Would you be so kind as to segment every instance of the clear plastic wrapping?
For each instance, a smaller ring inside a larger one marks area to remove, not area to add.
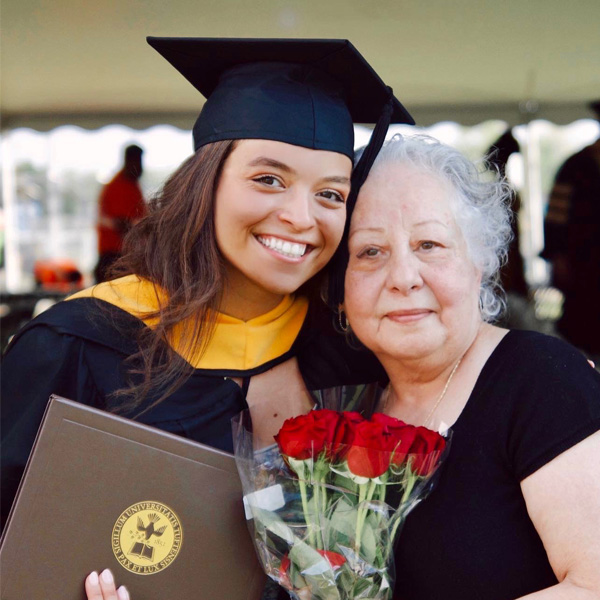
[[[393,546],[409,511],[429,494],[440,466],[449,448],[450,431],[442,435],[422,427],[414,427],[378,413],[365,420],[358,412],[339,412],[327,409],[319,409],[285,422],[276,438],[277,444],[267,448],[255,449],[249,413],[245,411],[234,420],[234,443],[236,460],[243,486],[246,515],[258,556],[267,575],[287,590],[292,598],[329,600],[356,599],[386,600],[391,598],[394,586],[394,567]]]

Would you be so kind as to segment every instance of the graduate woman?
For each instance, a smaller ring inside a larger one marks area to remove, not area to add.
[[[232,450],[230,418],[249,406],[260,436],[270,440],[284,419],[312,408],[307,390],[376,379],[381,373],[377,363],[349,349],[342,337],[336,335],[318,297],[321,273],[338,246],[344,230],[351,185],[355,196],[385,135],[389,123],[413,123],[410,116],[350,43],[344,40],[240,40],[149,38],[149,43],[168,60],[208,99],[193,129],[195,152],[171,177],[151,203],[149,215],[129,234],[117,278],[75,295],[42,314],[16,336],[3,359],[2,432],[2,513],[5,520],[49,398],[53,393],[145,423],[224,450]],[[369,149],[352,174],[353,121],[377,123]],[[113,583],[99,584],[95,574],[87,581],[89,598],[115,597]]]

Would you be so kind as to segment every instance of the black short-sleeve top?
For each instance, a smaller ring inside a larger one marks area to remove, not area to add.
[[[435,490],[408,517],[396,549],[397,580],[394,597],[403,600],[511,600],[556,584],[557,580],[550,566],[541,540],[529,517],[520,486],[521,481],[560,454],[600,429],[600,376],[576,349],[556,338],[533,332],[510,331],[502,340],[484,366],[466,406],[454,425],[451,449]]]

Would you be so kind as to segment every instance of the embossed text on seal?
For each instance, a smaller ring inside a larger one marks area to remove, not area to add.
[[[169,566],[176,558],[182,545],[183,535],[181,523],[175,512],[166,505],[156,501],[143,501],[132,505],[123,511],[116,521],[112,533],[112,547],[114,555],[122,567],[136,574],[147,575],[159,572]]]

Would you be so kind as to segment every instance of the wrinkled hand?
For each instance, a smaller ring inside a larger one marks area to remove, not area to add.
[[[113,575],[109,569],[105,569],[100,575],[94,571],[85,579],[85,589],[88,600],[130,600],[130,596],[124,585],[116,589]]]

